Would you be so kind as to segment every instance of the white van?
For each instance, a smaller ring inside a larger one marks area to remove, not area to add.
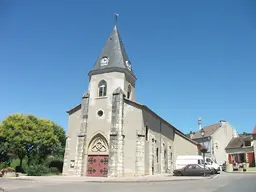
[[[183,168],[185,166],[189,164],[197,164],[204,165],[204,160],[202,156],[198,155],[186,155],[184,156],[177,156],[176,163],[175,165],[177,170],[178,169]],[[206,162],[205,165],[211,169],[214,169],[216,174],[217,173],[220,171],[220,168],[218,164],[209,157],[205,157]]]
[[[220,167],[215,160],[214,160],[210,157],[205,157],[205,162],[207,166],[208,167],[215,170],[215,174],[216,173],[220,172]]]

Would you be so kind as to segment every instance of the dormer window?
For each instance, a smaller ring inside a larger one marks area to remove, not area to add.
[[[101,80],[99,83],[98,88],[98,96],[101,97],[106,96],[107,90],[107,84],[105,80]]]
[[[244,142],[245,146],[251,146],[251,141],[249,140],[247,140]]]
[[[131,93],[131,89],[132,91],[130,84],[128,87],[127,94],[127,98],[130,99]]]

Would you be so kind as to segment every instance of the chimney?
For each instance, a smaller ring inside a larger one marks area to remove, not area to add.
[[[222,127],[222,125],[227,121],[225,120],[220,120],[220,127]]]
[[[255,143],[256,137],[256,124],[252,133],[253,139]]]
[[[194,132],[190,131],[190,139],[192,139],[194,134],[192,133]]]

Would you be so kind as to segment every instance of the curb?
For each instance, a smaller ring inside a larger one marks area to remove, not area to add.
[[[252,171],[250,172],[224,172],[227,174],[256,174],[256,171]]]
[[[197,177],[192,178],[184,179],[182,177],[172,180],[174,179],[167,179],[169,178],[164,179],[160,180],[162,179],[142,180],[86,180],[82,180],[79,182],[94,183],[128,183],[155,183],[160,182],[158,183],[165,182],[171,182],[188,181],[194,181],[203,180],[214,179],[220,175],[218,174],[216,175],[214,175],[203,178],[195,178]],[[38,182],[37,180],[22,178],[16,178],[13,180],[16,180]],[[0,187],[0,192],[6,192],[5,190]],[[69,182],[71,181],[66,181]],[[62,180],[61,182],[63,182]]]
[[[197,179],[182,179],[170,180],[166,179],[168,180],[130,180],[122,181],[118,180],[120,181],[111,180],[107,181],[108,180],[104,181],[86,181],[84,182],[95,183],[155,183],[160,182],[158,183],[163,182],[174,182],[178,181],[176,182],[183,181],[195,181],[209,179],[213,179],[217,177],[219,175],[216,175],[212,177],[208,177],[204,179],[199,178]]]
[[[202,180],[200,179],[190,179],[184,180],[180,179],[178,180],[150,180],[144,181],[146,180],[142,181],[144,180],[140,181],[86,181],[84,182],[93,183],[117,183],[115,184],[122,183],[157,183],[157,182],[159,183],[166,182],[187,181],[191,181]]]

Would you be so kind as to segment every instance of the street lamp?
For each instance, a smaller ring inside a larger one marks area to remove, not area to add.
[[[202,130],[201,128],[200,133],[202,137],[203,143],[202,153],[203,151],[203,157],[204,163],[203,161],[204,165],[204,177],[205,175],[205,155],[204,142],[204,138],[205,132],[203,128]]]

